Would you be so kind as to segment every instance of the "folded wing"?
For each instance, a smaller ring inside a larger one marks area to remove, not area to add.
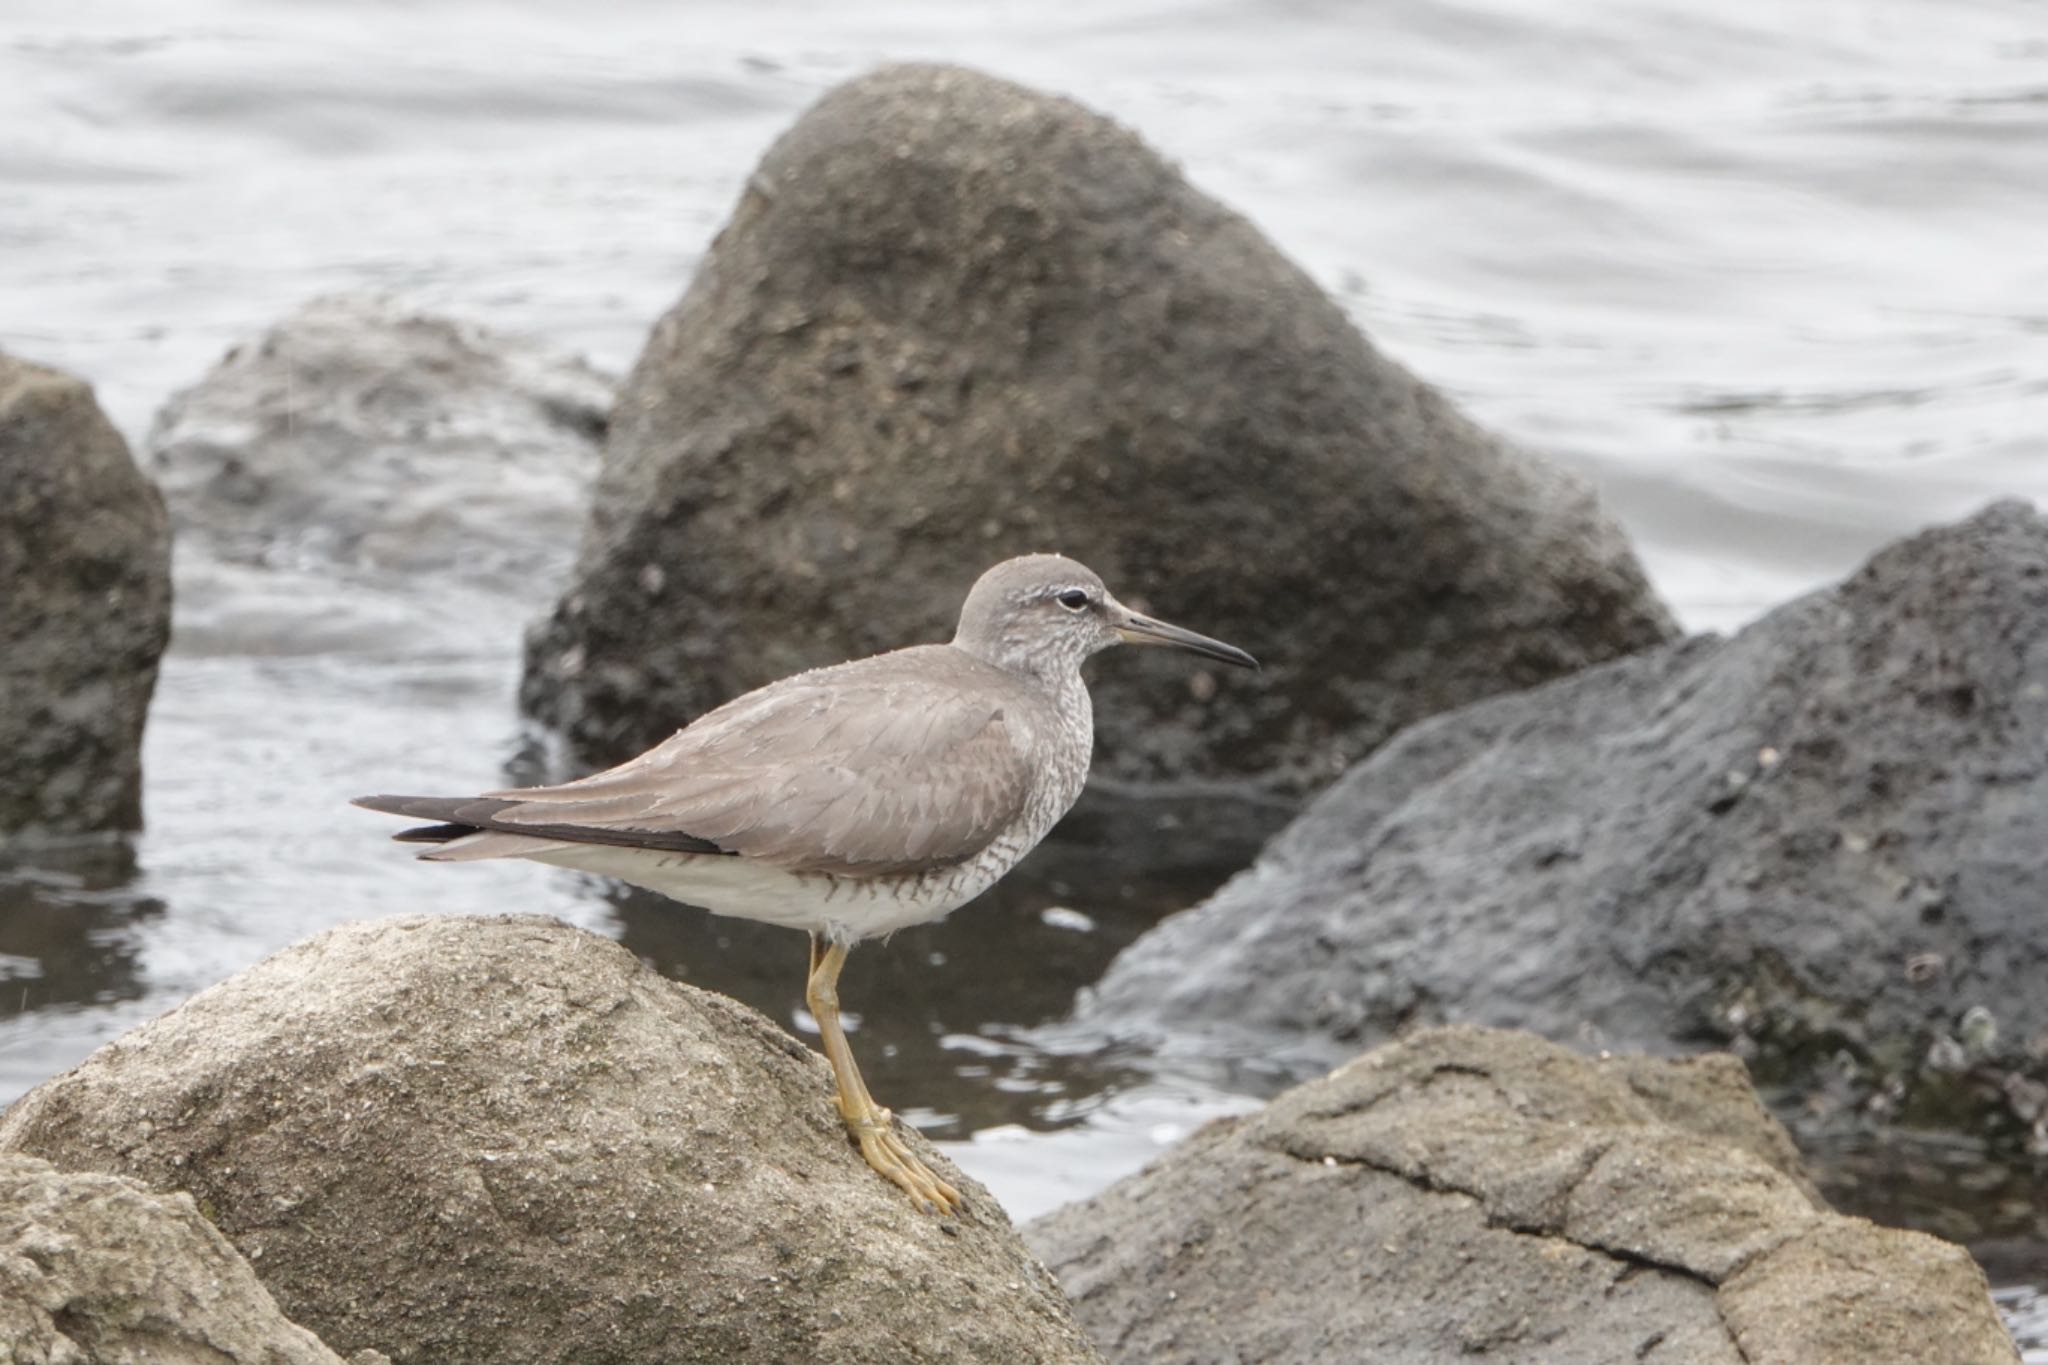
[[[980,665],[910,650],[783,680],[709,713],[656,748],[618,767],[563,785],[492,792],[489,828],[561,839],[689,850],[709,846],[794,871],[884,877],[934,870],[970,860],[1022,816],[1032,790],[1031,719],[1025,697],[976,671]]]

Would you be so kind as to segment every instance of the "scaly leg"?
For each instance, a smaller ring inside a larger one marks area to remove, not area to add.
[[[836,985],[849,949],[836,943],[822,949],[819,935],[811,935],[811,965],[805,999],[821,1033],[824,1050],[836,1080],[836,1107],[870,1167],[905,1191],[926,1212],[954,1214],[962,1207],[962,1196],[918,1159],[894,1132],[892,1113],[876,1104],[864,1085],[841,1026]]]

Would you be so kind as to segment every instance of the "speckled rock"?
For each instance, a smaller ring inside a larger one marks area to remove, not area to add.
[[[1097,665],[1098,772],[1127,782],[1248,778],[1298,795],[1417,718],[1657,643],[1673,632],[1622,536],[1581,483],[1487,434],[1363,339],[1336,305],[1243,219],[1198,192],[1133,134],[1079,105],[959,68],[900,65],[831,91],[770,149],[682,300],[661,320],[620,396],[578,569],[555,611],[530,634],[522,701],[587,763],[628,757],[716,703],[798,669],[949,635],[964,592],[985,567],[1014,553],[1057,549],[1090,564],[1127,600],[1250,649],[1267,665],[1260,679],[1226,678],[1127,653]]]
[[[156,1194],[135,1180],[92,1173],[66,1173],[34,1158],[0,1154],[0,1358],[21,1365],[344,1365],[341,1357],[285,1318],[248,1265],[201,1214],[187,1194]],[[365,1350],[347,1365],[384,1365],[384,1356]]]
[[[1739,1052],[1799,1125],[1847,1130],[1873,1125],[1965,1127],[2021,1167],[2048,1152],[2048,838],[2048,519],[2012,501],[1888,547],[1846,582],[1783,607],[1729,640],[1697,639],[1432,720],[1407,731],[1322,796],[1243,873],[1204,905],[1161,923],[1114,962],[1083,1013],[1106,1030],[1176,1046],[1329,1063],[1406,1025],[1457,1020],[1529,1028],[1553,1039],[1662,1052],[1721,1045]]]
[[[861,1163],[831,1107],[828,1069],[811,1051],[742,1005],[662,979],[614,943],[548,919],[410,917],[342,927],[272,957],[122,1038],[18,1102],[0,1121],[0,1148],[190,1191],[294,1318],[340,1349],[377,1348],[400,1362],[1077,1362],[1095,1359],[1050,1278],[1025,1251],[994,1199],[913,1137],[913,1145],[969,1198],[960,1220],[927,1217]]]
[[[1286,1093],[1257,1115],[1213,1124],[1139,1174],[1028,1226],[1027,1237],[1058,1275],[1093,1337],[1113,1361],[1435,1362],[1472,1357],[1550,1365],[1920,1365],[2008,1365],[2018,1359],[1975,1263],[1957,1246],[1830,1213],[1799,1180],[1786,1136],[1764,1113],[1733,1058],[1594,1060],[1521,1033],[1454,1027],[1424,1031]]]
[[[146,715],[170,625],[170,538],[163,500],[136,464],[84,381],[0,354],[0,756],[0,842],[17,836],[87,834],[141,827],[140,746]]]

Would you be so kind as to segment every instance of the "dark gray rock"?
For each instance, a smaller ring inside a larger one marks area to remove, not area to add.
[[[135,1180],[98,1174],[61,1172],[38,1159],[0,1154],[0,1358],[23,1365],[342,1365],[342,1358],[285,1318],[246,1262],[199,1212],[189,1194],[157,1194]],[[381,1354],[362,1351],[351,1365],[389,1365]]]
[[[140,828],[140,741],[170,623],[169,532],[162,497],[134,464],[125,442],[101,412],[88,385],[69,375],[0,355],[0,757],[0,837],[42,834],[68,835]]]
[[[1419,724],[1346,776],[1213,899],[1149,932],[1114,963],[1082,1014],[1113,1031],[1265,1055],[1298,1044],[1304,1065],[1417,1022],[1470,1021],[1526,1027],[1555,1039],[1662,1051],[1728,1045],[1750,1059],[1762,1085],[1794,1097],[1801,1120],[1963,1125],[2021,1151],[2048,1152],[2048,836],[2048,523],[2024,504],[2006,503],[1887,548],[1845,583],[1783,607],[1730,640],[1697,639]]]
[[[132,1032],[16,1103],[0,1121],[0,1148],[190,1191],[290,1314],[340,1349],[377,1348],[404,1362],[1075,1362],[1096,1360],[1047,1273],[1027,1254],[995,1200],[913,1135],[911,1144],[969,1198],[960,1220],[927,1217],[860,1161],[834,1111],[824,1062],[750,1009],[660,978],[617,944],[548,919],[410,917],[342,927],[274,956]]]
[[[1460,1028],[1424,1031],[1287,1093],[1254,1117],[1215,1123],[1134,1177],[1029,1225],[1025,1234],[1068,1289],[1077,1315],[1112,1361],[1437,1362],[1468,1357],[1562,1365],[1641,1361],[1670,1365],[1902,1365],[1932,1361],[1979,1365],[2017,1361],[1980,1271],[1960,1247],[1828,1212],[1786,1167],[1790,1144],[1749,1091],[1733,1058],[1591,1060],[1525,1034]]]
[[[588,762],[626,757],[717,702],[797,669],[947,635],[975,575],[1005,555],[1056,548],[1092,565],[1127,599],[1251,649],[1267,664],[1258,680],[1191,674],[1183,662],[1116,656],[1098,667],[1099,772],[1130,781],[1251,776],[1298,794],[1419,717],[1663,641],[1673,630],[1622,537],[1581,483],[1497,441],[1363,340],[1334,303],[1244,220],[1198,192],[1134,135],[1079,105],[954,67],[890,67],[832,91],[772,147],[680,303],[660,321],[621,395],[575,580],[551,616],[531,633],[521,701]]]
[[[611,403],[613,381],[531,339],[424,314],[379,295],[315,299],[253,342],[230,351],[198,384],[171,397],[153,425],[146,447],[182,537],[230,560],[274,567],[387,569],[443,584],[450,578],[524,584],[522,594],[543,602],[570,558]]]

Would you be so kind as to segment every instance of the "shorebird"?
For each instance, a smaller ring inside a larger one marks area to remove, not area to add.
[[[438,844],[421,857],[438,862],[517,857],[609,876],[712,911],[808,931],[811,946],[806,998],[834,1076],[837,1110],[867,1163],[930,1213],[956,1213],[962,1197],[911,1152],[865,1087],[841,1026],[837,985],[848,951],[859,942],[942,917],[987,889],[1042,839],[1079,797],[1091,762],[1093,710],[1080,667],[1091,655],[1120,642],[1171,647],[1237,666],[1258,667],[1243,650],[1136,613],[1116,600],[1095,573],[1071,559],[1042,553],[999,562],[973,584],[951,643],[914,646],[791,676],[727,702],[637,758],[576,781],[454,798],[369,796],[354,804],[438,823],[398,833],[397,840]]]

